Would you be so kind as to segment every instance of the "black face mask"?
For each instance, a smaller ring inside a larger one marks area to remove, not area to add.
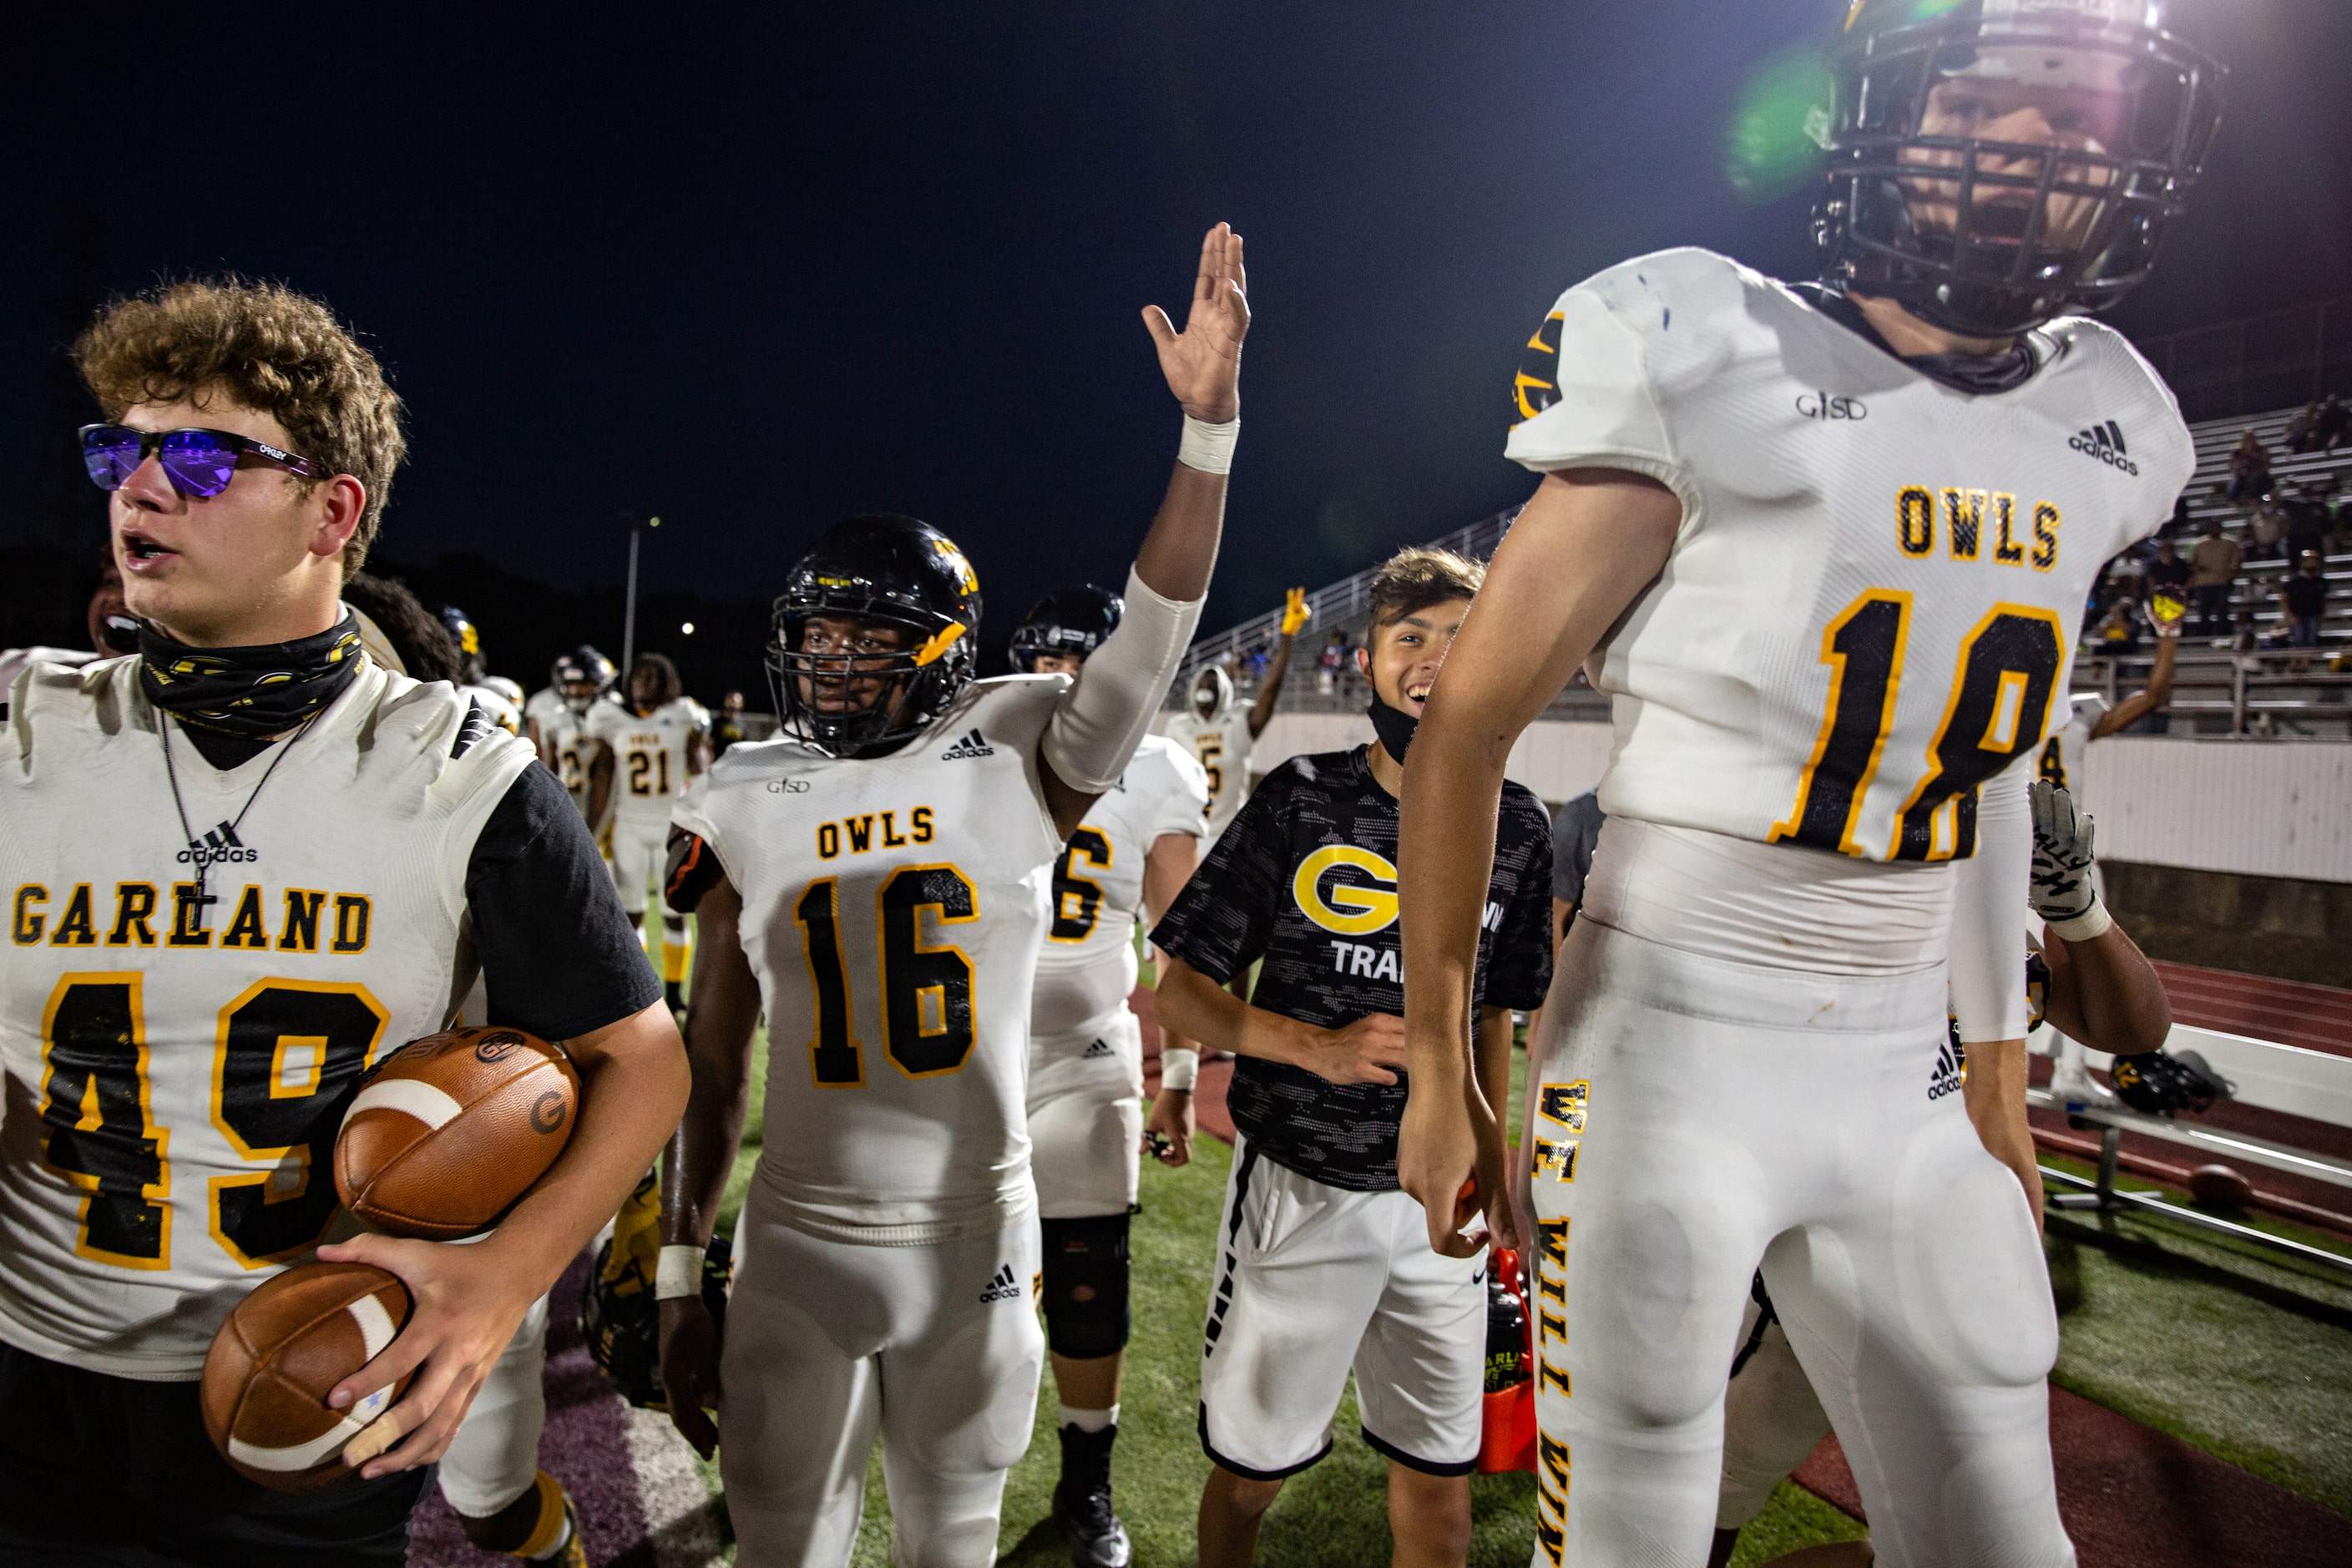
[[[1418,718],[1387,704],[1375,692],[1368,711],[1381,746],[1400,767],[1404,764],[1407,751],[1417,729]]]
[[[142,688],[152,703],[192,727],[235,736],[259,738],[291,731],[314,717],[339,696],[360,668],[361,637],[356,618],[348,612],[337,626],[312,637],[283,644],[240,647],[198,648],[183,644],[143,623],[139,642]]]

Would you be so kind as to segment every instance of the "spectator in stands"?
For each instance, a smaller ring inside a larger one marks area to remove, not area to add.
[[[2147,564],[2144,577],[2145,595],[2150,599],[2160,594],[2185,601],[2187,585],[2190,574],[2189,563],[2181,558],[2177,544],[2169,538],[2158,540],[2156,559]]]
[[[2297,559],[2295,569],[2284,582],[2278,595],[2285,634],[2285,646],[2301,651],[2317,648],[2328,594],[2321,558],[2316,551],[2305,551]],[[2307,672],[2310,660],[2306,651],[2291,661],[2290,672],[2298,675]]]
[[[1348,645],[1345,630],[1333,630],[1318,659],[1318,685],[1320,692],[1327,697],[1336,694],[1341,672],[1347,663]]]
[[[2338,446],[2352,440],[2352,409],[2348,409],[2338,395],[2331,393],[2317,410],[2313,429],[2312,447],[2315,451],[2331,452]]]
[[[2314,435],[2321,405],[2315,398],[2291,419],[2283,436],[2283,443],[2290,453],[2302,454],[2310,450],[2315,443]]]
[[[2092,639],[2099,652],[2105,654],[2127,654],[2137,647],[2139,637],[2137,613],[2135,599],[2120,596],[2113,601],[2094,632]]]
[[[2242,552],[2237,542],[2227,535],[2217,519],[2208,520],[2203,536],[2192,550],[2188,584],[2195,600],[2200,635],[2220,638],[2228,635],[2229,605],[2232,586],[2242,563]]]
[[[2248,427],[2229,458],[2229,475],[2224,492],[2230,501],[2244,503],[2268,495],[2271,482],[2271,462],[2267,451],[2252,429]]]
[[[2273,499],[2266,497],[2249,518],[2248,529],[2250,546],[2247,552],[2249,560],[2263,560],[2284,557],[2284,541],[2288,519],[2285,509]]]
[[[2326,536],[2329,527],[2329,515],[2316,486],[2307,482],[2298,486],[2294,496],[2282,502],[2286,520],[2284,543],[2286,559],[2298,562],[2305,552],[2325,553]]]

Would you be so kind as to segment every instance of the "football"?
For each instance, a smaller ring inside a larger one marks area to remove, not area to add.
[[[2245,1207],[2252,1202],[2252,1185],[2242,1173],[2227,1164],[2212,1163],[2198,1167],[2189,1174],[2189,1184],[2193,1199],[2201,1205],[2214,1208],[2237,1209]]]
[[[288,1269],[246,1295],[215,1334],[205,1359],[199,1395],[209,1438],[236,1471],[268,1488],[289,1492],[315,1491],[340,1483],[354,1472],[341,1461],[344,1446],[398,1399],[409,1378],[364,1396],[345,1412],[331,1410],[324,1401],[338,1383],[373,1360],[400,1332],[411,1311],[411,1296],[397,1277],[366,1264],[313,1262]]]
[[[458,1028],[415,1041],[397,1053],[363,1084],[343,1120],[335,1148],[335,1176],[340,1198],[359,1223],[382,1234],[447,1240],[473,1235],[495,1224],[562,1153],[577,1115],[581,1086],[575,1070],[562,1050],[519,1029]]]

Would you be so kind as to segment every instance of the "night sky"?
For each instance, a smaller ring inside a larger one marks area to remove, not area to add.
[[[1242,377],[1245,423],[1210,626],[1523,498],[1529,480],[1500,457],[1517,350],[1562,287],[1631,253],[1701,243],[1782,275],[1805,276],[1804,195],[1751,205],[1725,177],[1727,128],[1742,85],[1781,50],[1830,37],[1843,0],[1544,5],[1030,4],[782,7],[718,25],[685,6],[536,10],[526,19],[317,16],[178,6],[163,19],[73,11],[74,35],[12,42],[5,265],[0,268],[1,544],[48,542],[58,526],[32,507],[65,297],[224,268],[280,279],[327,300],[373,343],[410,405],[412,442],[379,548],[404,562],[468,549],[562,587],[617,583],[625,510],[663,516],[646,559],[652,588],[763,598],[818,527],[859,510],[910,510],[957,536],[981,571],[995,646],[1033,595],[1073,577],[1118,584],[1172,461],[1179,421],[1137,311],[1153,300],[1181,316],[1202,230],[1226,218],[1247,237],[1255,320]],[[2158,332],[2346,291],[2352,277],[2352,6],[2336,0],[2204,0],[2174,7],[2174,26],[2222,54],[2235,73],[2219,152],[2153,282],[2114,317],[2129,331]]]

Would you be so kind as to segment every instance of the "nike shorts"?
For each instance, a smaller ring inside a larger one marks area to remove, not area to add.
[[[1466,1475],[1474,1469],[1480,1442],[1486,1326],[1485,1258],[1446,1258],[1430,1248],[1421,1205],[1402,1191],[1355,1192],[1336,1188],[1265,1160],[1245,1137],[1237,1142],[1221,1229],[1219,1265],[1203,1343],[1200,1424],[1203,1449],[1219,1466],[1247,1479],[1277,1479],[1311,1467],[1330,1450],[1331,1421],[1352,1370],[1366,1444],[1402,1465],[1433,1475]]]

